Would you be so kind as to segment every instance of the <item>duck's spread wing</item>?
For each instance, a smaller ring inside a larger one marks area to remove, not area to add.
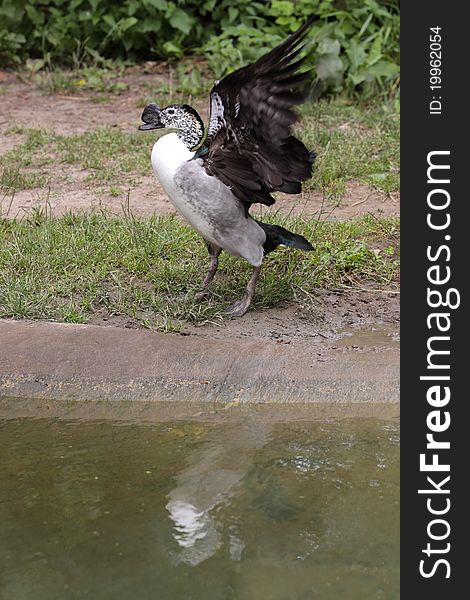
[[[269,192],[280,191],[293,194],[301,192],[301,182],[311,177],[311,171],[314,154],[308,151],[304,144],[292,135],[291,127],[298,118],[292,108],[305,100],[304,85],[310,73],[298,71],[305,58],[298,58],[303,49],[303,41],[313,21],[312,17],[296,32],[280,45],[254,63],[232,73],[216,84],[211,91],[211,113],[205,146],[208,150],[204,157],[204,167],[207,173],[216,176],[232,188],[233,193],[241,200],[249,205],[254,202],[270,205],[275,202]]]

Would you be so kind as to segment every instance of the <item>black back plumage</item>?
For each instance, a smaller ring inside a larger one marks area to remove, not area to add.
[[[206,172],[217,177],[232,189],[233,194],[246,204],[247,212],[252,202],[271,205],[275,202],[270,192],[280,191],[295,195],[301,191],[301,182],[310,178],[315,154],[308,151],[304,144],[292,135],[291,128],[298,118],[292,107],[302,103],[306,98],[305,85],[309,72],[297,72],[306,59],[299,56],[304,48],[303,40],[314,20],[313,16],[284,42],[252,64],[235,71],[216,84],[211,91],[211,112],[207,138],[202,153]]]

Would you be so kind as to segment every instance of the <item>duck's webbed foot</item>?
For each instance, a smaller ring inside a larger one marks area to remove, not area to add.
[[[255,290],[257,281],[261,270],[261,266],[254,268],[253,272],[248,284],[244,295],[240,300],[235,302],[228,307],[225,311],[233,317],[240,317],[244,315],[247,311],[251,303]]]
[[[202,283],[199,291],[195,295],[195,300],[199,301],[205,298],[207,294],[207,289],[212,281],[214,277],[218,267],[218,258],[221,252],[221,248],[214,245],[208,242],[206,242],[207,247],[210,254],[210,263],[208,272]]]

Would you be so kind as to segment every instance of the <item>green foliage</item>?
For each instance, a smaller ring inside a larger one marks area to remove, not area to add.
[[[104,58],[123,61],[158,59],[179,59],[192,51],[205,54],[215,76],[219,78],[227,72],[256,59],[296,29],[313,13],[318,17],[311,34],[312,65],[317,73],[317,92],[346,90],[349,94],[359,92],[368,96],[380,92],[395,95],[398,86],[399,60],[399,12],[397,0],[271,0],[267,2],[244,0],[127,0],[120,2],[105,0],[44,0],[39,3],[34,0],[0,0],[0,65],[14,65],[31,58],[39,59],[49,66],[58,64],[77,67],[102,62]]]
[[[316,95],[326,91],[338,92],[344,90],[353,93],[359,92],[368,97],[380,91],[395,94],[398,85],[399,63],[399,20],[398,7],[393,1],[387,6],[374,0],[323,0],[315,2],[311,0],[274,0],[264,4],[245,1],[239,3],[237,23],[228,22],[220,35],[212,37],[205,45],[205,55],[218,78],[235,66],[239,67],[260,57],[266,50],[283,40],[287,34],[297,29],[310,15],[315,14],[318,20],[312,28],[310,36],[310,51],[317,78]],[[262,21],[263,37],[258,33]],[[256,6],[256,18],[253,13],[253,6]]]
[[[0,54],[3,63],[14,62],[19,58],[37,57],[74,67],[85,61],[102,57],[134,60],[138,59],[179,57],[188,49],[194,49],[217,28],[216,22],[205,22],[216,1],[180,0],[125,0],[121,2],[112,2],[108,0],[45,0],[39,3],[34,0],[0,0]]]
[[[109,217],[104,214],[68,215],[58,219],[50,218],[45,212],[36,211],[25,221],[0,219],[0,317],[43,319],[71,322],[87,322],[95,313],[107,316],[124,315],[143,325],[166,330],[176,328],[181,321],[202,322],[222,317],[226,305],[241,294],[251,271],[250,264],[223,253],[220,268],[208,299],[199,303],[194,298],[208,263],[207,250],[195,232],[174,217],[154,217],[147,219]],[[378,287],[395,285],[398,277],[398,220],[378,220],[368,216],[348,222],[320,222],[316,219],[286,218],[276,215],[266,218],[302,234],[315,243],[315,251],[308,253],[292,250],[274,252],[267,257],[255,297],[254,308],[269,307],[280,301],[293,300],[303,304],[314,303],[317,288],[334,289],[341,285],[348,286],[373,282]],[[385,243],[387,252],[381,250]]]
[[[12,33],[5,29],[0,29],[0,64],[19,63],[20,59],[17,53],[22,48],[26,41],[24,36],[19,33]]]

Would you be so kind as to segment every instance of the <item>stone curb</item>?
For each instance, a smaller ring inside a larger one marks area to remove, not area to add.
[[[399,399],[399,344],[382,348],[371,347],[365,351],[331,350],[326,361],[319,362],[316,346],[277,344],[271,340],[235,338],[224,340],[119,328],[39,322],[0,320],[0,396],[62,400],[95,400],[198,401],[250,403],[397,403]]]

